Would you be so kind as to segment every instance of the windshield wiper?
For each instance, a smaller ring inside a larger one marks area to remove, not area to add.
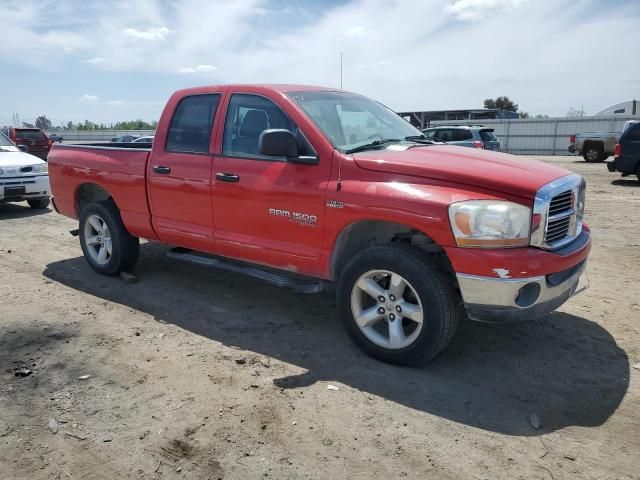
[[[345,151],[346,154],[350,154],[377,148],[382,147],[389,143],[393,143],[401,141],[400,139],[378,139],[366,144],[355,147]]]
[[[434,144],[438,142],[434,140],[425,136],[426,135],[414,135],[412,136],[408,136],[404,138],[404,140],[409,141],[418,142],[416,143]]]

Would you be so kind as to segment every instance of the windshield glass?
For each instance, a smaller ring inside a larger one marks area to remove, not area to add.
[[[13,146],[15,145],[4,135],[4,134],[0,132],[0,147]]]
[[[393,139],[399,141],[409,137],[423,135],[420,131],[389,109],[378,103],[365,97],[350,93],[321,91],[323,92],[289,92],[288,96],[297,103],[325,134],[336,148],[344,152],[373,142]]]

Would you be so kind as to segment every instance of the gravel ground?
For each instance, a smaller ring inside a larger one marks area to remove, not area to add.
[[[368,358],[350,343],[338,321],[332,295],[298,295],[237,275],[180,263],[165,258],[166,246],[143,244],[135,284],[96,275],[83,260],[77,239],[68,234],[77,224],[50,211],[32,211],[24,204],[0,205],[0,477],[4,479],[164,479],[333,478],[356,479],[421,478],[640,479],[640,302],[637,291],[640,256],[640,182],[608,173],[603,164],[586,164],[576,157],[540,157],[587,176],[587,219],[593,230],[594,245],[588,271],[590,288],[544,320],[518,325],[489,325],[464,322],[450,347],[428,366],[417,369],[388,366]],[[29,377],[14,376],[19,366],[31,369]]]

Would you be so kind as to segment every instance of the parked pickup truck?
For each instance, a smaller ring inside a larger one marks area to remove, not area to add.
[[[620,136],[620,132],[597,133],[590,132],[586,133],[578,133],[570,136],[570,144],[567,150],[572,153],[576,153],[583,156],[586,162],[601,162],[605,160],[610,156],[614,154],[614,148]]]
[[[365,352],[383,361],[412,365],[425,363],[448,345],[462,317],[483,321],[527,320],[546,316],[574,294],[591,248],[590,231],[583,221],[585,181],[563,168],[495,152],[433,143],[402,118],[373,100],[351,93],[306,86],[229,85],[180,90],[169,99],[160,120],[152,147],[136,144],[54,145],[48,161],[56,211],[79,220],[80,245],[91,268],[108,276],[132,269],[138,258],[140,237],[178,247],[167,252],[171,258],[238,271],[308,293],[335,287],[339,312],[349,334]]]

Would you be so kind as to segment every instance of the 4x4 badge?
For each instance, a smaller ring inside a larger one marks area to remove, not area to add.
[[[344,207],[344,203],[339,201],[333,200],[328,200],[326,204],[327,207],[334,208],[342,208]]]

